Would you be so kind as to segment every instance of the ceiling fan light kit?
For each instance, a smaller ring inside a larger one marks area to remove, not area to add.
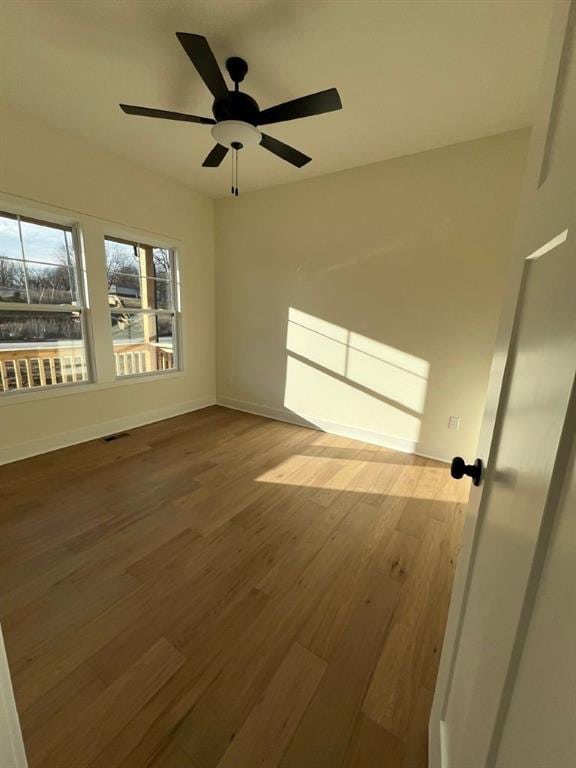
[[[216,142],[228,148],[232,148],[234,144],[240,144],[240,148],[251,146],[260,145],[262,138],[262,133],[253,125],[249,123],[237,120],[224,120],[214,125],[211,130],[212,135]]]
[[[182,113],[130,105],[120,104],[121,109],[127,114],[209,125],[216,144],[203,162],[203,167],[218,167],[232,149],[232,194],[238,196],[238,151],[247,146],[261,146],[282,159],[299,168],[311,161],[310,157],[279,140],[260,131],[259,126],[311,116],[341,109],[342,105],[338,91],[333,88],[279,104],[261,111],[256,101],[249,95],[239,90],[239,85],[244,79],[248,71],[248,64],[241,57],[229,57],[226,62],[226,68],[234,86],[233,90],[229,89],[207,41],[203,36],[189,33],[176,33],[179,41],[214,98],[212,110],[214,118],[201,117]]]

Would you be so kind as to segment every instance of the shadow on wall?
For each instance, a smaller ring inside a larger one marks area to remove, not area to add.
[[[398,446],[411,450],[418,445],[429,377],[430,367],[428,361],[290,306],[288,313],[286,343],[287,354],[284,399],[284,406],[313,426],[330,431],[338,424],[373,433],[375,443],[379,434],[398,441]]]

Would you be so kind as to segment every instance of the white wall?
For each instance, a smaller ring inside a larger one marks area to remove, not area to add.
[[[327,429],[399,448],[448,459],[457,452],[473,460],[482,413],[495,336],[510,260],[510,244],[529,135],[528,131],[516,131],[216,202],[217,256],[217,394],[220,402],[289,419],[300,419]],[[447,430],[449,415],[461,416],[461,431]]]
[[[164,418],[214,401],[214,226],[213,203],[185,187],[136,166],[87,142],[47,125],[30,116],[6,107],[0,117],[0,206],[35,215],[58,216],[81,224],[90,276],[89,287],[92,321],[98,334],[110,334],[104,275],[103,234],[140,236],[143,241],[172,244],[178,248],[181,272],[183,372],[129,382],[116,382],[110,353],[97,360],[98,384],[56,391],[10,395],[0,398],[0,459],[7,461],[76,442],[158,418]]]

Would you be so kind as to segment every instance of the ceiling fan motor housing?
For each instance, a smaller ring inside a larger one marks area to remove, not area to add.
[[[236,85],[236,90],[228,92],[226,96],[215,99],[212,110],[217,123],[212,129],[212,135],[219,144],[234,149],[238,149],[247,146],[260,144],[262,134],[257,128],[260,112],[257,102],[250,96],[237,90],[239,84],[244,78],[248,70],[247,62],[238,57],[231,57],[226,62],[226,67],[231,78]]]
[[[248,94],[237,91],[229,91],[227,96],[215,99],[212,109],[214,117],[217,121],[230,120],[238,120],[243,122],[247,122],[255,126],[258,124],[259,115],[260,111],[257,102]]]

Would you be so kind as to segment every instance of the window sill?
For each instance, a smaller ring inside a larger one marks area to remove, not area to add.
[[[53,387],[36,387],[32,389],[13,390],[8,392],[0,393],[0,407],[19,405],[32,401],[50,399],[66,396],[98,392],[103,390],[133,385],[145,382],[155,382],[183,378],[185,374],[181,369],[159,373],[149,373],[128,375],[111,381],[103,382],[72,382]]]

